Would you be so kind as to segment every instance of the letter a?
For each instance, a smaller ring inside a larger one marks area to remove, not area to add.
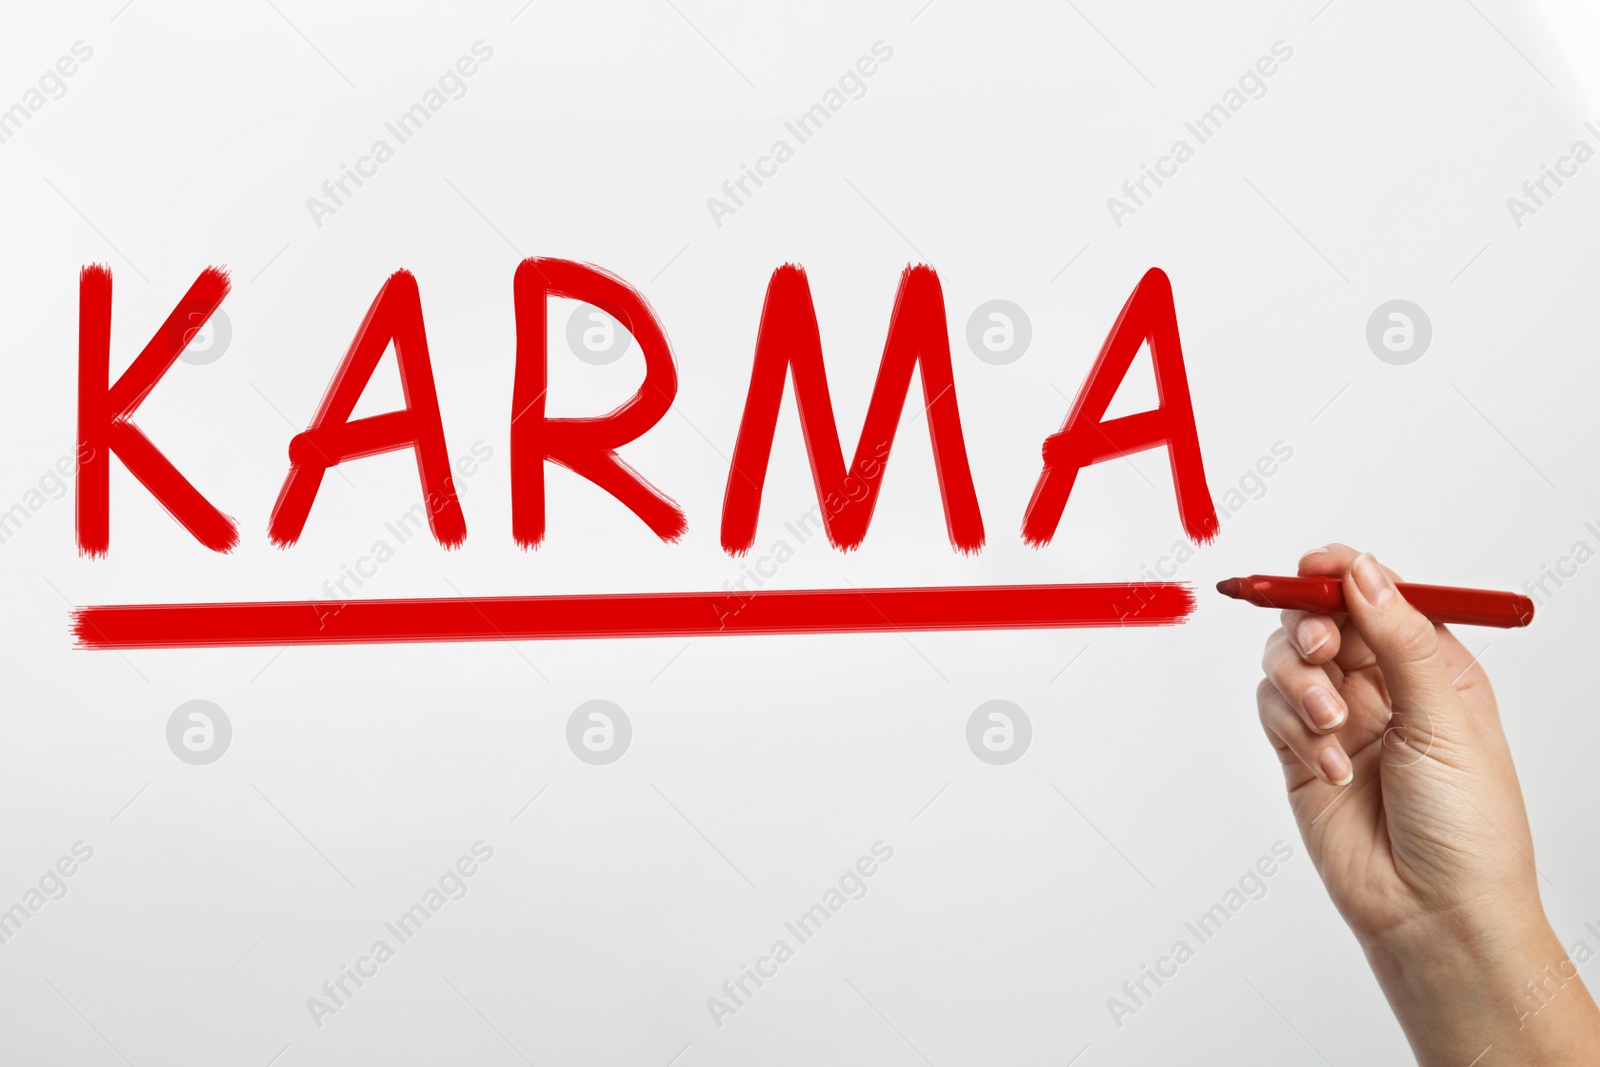
[[[326,470],[348,460],[409,448],[415,452],[428,520],[435,538],[446,547],[457,547],[467,536],[464,518],[454,488],[428,351],[417,283],[410,271],[399,270],[389,278],[373,302],[308,429],[291,440],[289,450],[291,466],[270,518],[269,536],[274,544],[287,548],[299,539]],[[402,409],[351,421],[351,414],[391,340],[394,346],[406,406]]]
[[[1208,542],[1218,534],[1219,524],[1205,478],[1190,395],[1183,362],[1171,285],[1164,272],[1154,267],[1140,280],[1113,326],[1060,431],[1046,439],[1043,445],[1044,467],[1022,521],[1023,538],[1036,547],[1048,543],[1054,535],[1079,472],[1086,466],[1166,444],[1180,517],[1191,541]],[[1103,417],[1141,347],[1149,341],[1159,400],[1156,409],[1106,421]]]

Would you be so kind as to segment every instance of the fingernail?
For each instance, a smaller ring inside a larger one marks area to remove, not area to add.
[[[1319,621],[1311,620],[1305,620],[1298,627],[1296,633],[1296,640],[1302,655],[1308,657],[1314,653],[1328,641],[1332,634],[1331,630],[1324,624]]]
[[[1371,605],[1378,606],[1385,602],[1396,590],[1393,582],[1371,554],[1363,553],[1354,561],[1353,570],[1356,584],[1361,594]]]
[[[1353,778],[1353,770],[1348,757],[1341,748],[1334,746],[1324,750],[1319,760],[1325,778],[1332,784],[1338,786],[1348,785]]]
[[[1310,718],[1319,728],[1327,730],[1337,727],[1345,719],[1345,710],[1339,698],[1325,687],[1314,685],[1307,689],[1304,695],[1304,702]]]
[[[1301,558],[1302,562],[1316,556],[1326,554],[1328,550],[1325,548],[1315,548],[1304,553]]]

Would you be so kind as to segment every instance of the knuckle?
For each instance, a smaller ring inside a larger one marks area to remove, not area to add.
[[[1280,672],[1283,663],[1291,656],[1295,655],[1291,648],[1287,635],[1282,629],[1274,631],[1267,641],[1264,648],[1261,663],[1262,670],[1269,675],[1274,675]]]
[[[1256,697],[1258,708],[1258,714],[1263,724],[1267,724],[1275,713],[1277,705],[1277,689],[1270,680],[1264,678],[1257,684]]]
[[[1389,653],[1399,662],[1409,664],[1421,663],[1432,658],[1438,650],[1437,632],[1429,620],[1414,610],[1408,610],[1396,621],[1389,634]]]

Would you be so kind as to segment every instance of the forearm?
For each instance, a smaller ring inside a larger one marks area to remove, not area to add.
[[[1600,1060],[1600,1015],[1579,974],[1578,963],[1570,959],[1541,913],[1528,916],[1501,916],[1500,928],[1491,934],[1414,928],[1364,946],[1370,963],[1422,1067],[1512,1064],[1546,1067],[1588,1065]]]

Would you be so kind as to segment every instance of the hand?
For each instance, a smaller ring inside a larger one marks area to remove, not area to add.
[[[1341,577],[1350,614],[1345,619],[1288,610],[1266,644],[1258,702],[1261,720],[1283,763],[1290,802],[1308,850],[1338,909],[1359,939],[1370,942],[1409,924],[1457,921],[1472,926],[1501,921],[1510,909],[1539,911],[1532,842],[1522,798],[1488,677],[1452,633],[1421,616],[1396,592],[1392,572],[1343,545],[1308,552],[1299,564],[1300,575]]]
[[[1548,1051],[1517,1040],[1554,1039],[1561,1050],[1573,1032],[1600,1043],[1600,1018],[1570,963],[1557,973],[1569,976],[1545,1013],[1522,985],[1566,960],[1544,917],[1525,807],[1489,680],[1473,655],[1444,626],[1436,626],[1409,605],[1394,586],[1395,576],[1370,555],[1336,544],[1310,552],[1300,561],[1300,575],[1341,577],[1349,615],[1343,618],[1287,610],[1266,645],[1258,701],[1261,721],[1283,765],[1291,805],[1305,845],[1334,903],[1363,946],[1422,1062],[1470,1063],[1488,1044],[1529,1057]],[[1517,1062],[1570,1062],[1564,1059],[1523,1058]]]

